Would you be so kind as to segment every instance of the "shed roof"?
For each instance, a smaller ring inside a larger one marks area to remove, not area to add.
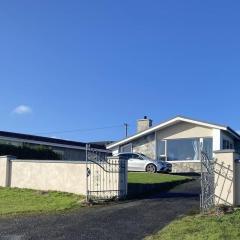
[[[4,131],[0,131],[0,136],[9,138],[25,140],[30,141],[34,141],[44,143],[44,142],[50,144],[59,144],[79,147],[83,147],[85,148],[87,143],[69,140],[54,138],[49,137],[39,136],[28,134],[17,133]],[[106,149],[105,146],[91,143],[91,147],[93,148],[100,149]]]

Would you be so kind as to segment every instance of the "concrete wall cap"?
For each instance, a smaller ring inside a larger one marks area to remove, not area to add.
[[[27,162],[32,163],[30,162],[41,163],[61,163],[76,164],[86,164],[86,161],[79,161],[63,160],[42,160],[26,159],[13,159],[10,161],[15,162]]]
[[[232,149],[223,149],[225,150],[220,150],[214,151],[215,155],[217,153],[236,153],[236,150]]]
[[[1,158],[7,158],[16,159],[16,157],[12,155],[3,155],[1,156],[0,157]]]

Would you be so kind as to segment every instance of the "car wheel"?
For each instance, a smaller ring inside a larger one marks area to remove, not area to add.
[[[146,167],[146,172],[155,173],[157,170],[156,166],[153,164],[148,164]]]

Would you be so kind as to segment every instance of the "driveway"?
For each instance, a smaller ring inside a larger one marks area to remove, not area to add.
[[[5,219],[0,219],[0,239],[22,240],[29,239],[56,239],[60,240],[65,239],[80,239],[87,240],[91,239],[102,240],[133,240],[142,239],[146,236],[152,234],[165,226],[175,218],[194,210],[198,210],[199,206],[199,183],[197,180],[185,183],[174,188],[167,193],[162,193],[150,198],[139,200],[124,202],[117,204],[112,204],[105,206],[100,206],[89,208],[84,208],[76,211],[63,214],[11,218]]]

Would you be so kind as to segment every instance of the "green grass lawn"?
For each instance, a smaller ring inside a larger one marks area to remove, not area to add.
[[[13,215],[21,214],[42,213],[48,213],[66,210],[76,208],[82,206],[81,202],[85,197],[72,194],[58,192],[48,191],[40,191],[24,189],[10,188],[0,188],[0,216]],[[170,183],[180,181],[186,179],[186,177],[174,175],[167,174],[163,174],[155,173],[157,174],[145,173],[129,173],[128,177],[130,184],[147,184]]]
[[[146,240],[207,240],[236,240],[240,239],[240,210],[238,210],[233,213],[224,215],[220,217],[214,216],[202,215],[188,216],[178,220],[174,221],[169,225],[165,227],[165,228],[155,235],[150,237],[147,237]]]
[[[55,192],[47,192],[31,190],[24,189],[8,188],[0,188],[0,216],[9,215],[23,214],[30,213],[45,213],[61,211],[81,206],[81,200],[83,200],[83,197],[77,195],[65,193]]]
[[[183,176],[170,174],[156,173],[137,172],[136,172],[129,172],[128,175],[128,183],[132,183],[147,184],[163,183],[170,182],[180,181],[188,179],[192,179],[189,177]]]
[[[137,172],[129,172],[128,175],[128,198],[131,199],[136,198],[136,199],[140,198],[144,198],[146,196],[162,192],[167,191],[176,186],[185,182],[193,180],[192,179],[192,178],[185,176],[176,175],[172,174],[154,173],[138,172]]]

